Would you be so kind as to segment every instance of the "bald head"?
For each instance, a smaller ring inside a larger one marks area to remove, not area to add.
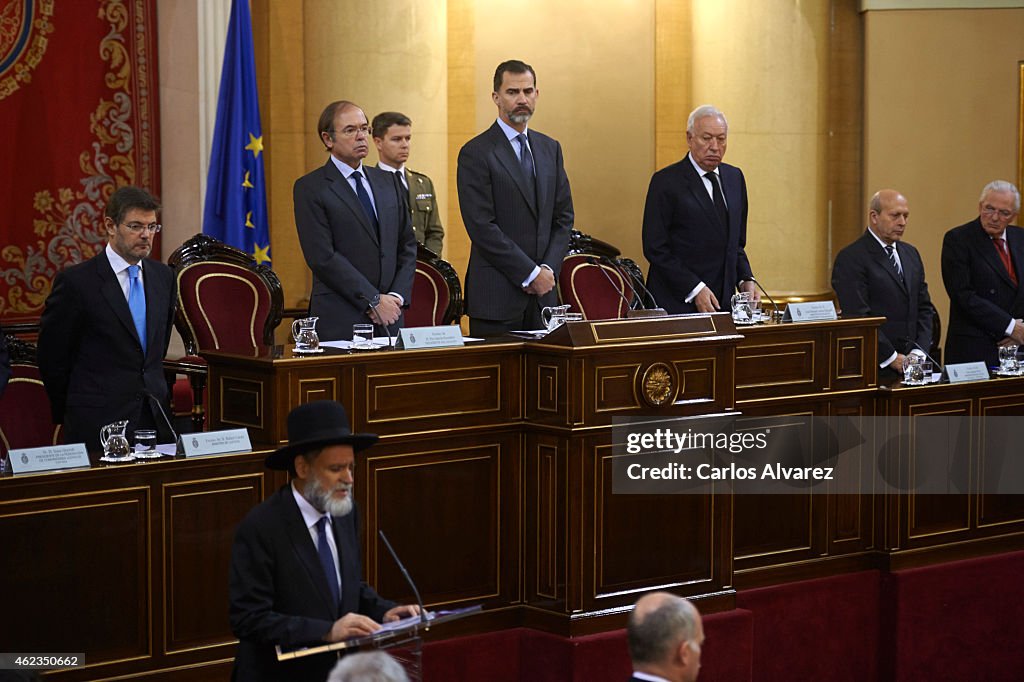
[[[696,607],[688,600],[665,592],[655,592],[640,598],[630,614],[627,627],[628,645],[635,670],[656,674],[671,680],[694,680],[699,670],[700,652],[704,637],[700,614]]]
[[[901,240],[906,229],[910,213],[907,200],[901,193],[892,189],[883,189],[874,194],[869,204],[869,224],[873,233],[887,245]]]

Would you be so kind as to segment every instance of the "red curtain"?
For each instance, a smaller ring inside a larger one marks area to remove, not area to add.
[[[57,271],[97,254],[106,243],[101,212],[114,188],[127,184],[139,185],[159,196],[158,105],[155,0],[0,0],[0,151],[0,320],[6,323],[38,319]]]

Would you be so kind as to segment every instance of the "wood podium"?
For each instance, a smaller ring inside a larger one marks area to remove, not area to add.
[[[10,650],[86,650],[88,668],[52,674],[62,680],[108,679],[158,672],[161,679],[225,679],[235,647],[227,622],[227,570],[234,527],[247,511],[285,482],[283,474],[264,469],[263,456],[286,440],[286,413],[301,403],[330,397],[345,404],[356,431],[381,433],[381,442],[357,458],[356,497],[362,511],[364,572],[368,581],[389,598],[408,601],[411,592],[377,538],[383,528],[433,610],[482,604],[485,612],[455,623],[444,635],[526,625],[570,636],[622,627],[624,611],[646,590],[664,589],[699,598],[704,612],[732,607],[737,589],[879,567],[903,567],[1024,547],[1024,496],[987,496],[976,486],[962,496],[816,492],[788,495],[614,495],[611,488],[612,434],[616,418],[676,418],[719,413],[897,418],[894,436],[912,438],[916,417],[933,414],[1020,415],[1024,412],[1024,377],[969,384],[880,388],[875,360],[878,318],[736,328],[727,314],[571,323],[538,341],[488,341],[455,348],[299,357],[280,347],[260,357],[208,353],[210,428],[248,428],[258,452],[0,478],[0,537],[4,537],[6,611],[20,615],[0,623],[0,638]],[[986,473],[985,435],[977,432],[966,470],[977,479]],[[908,447],[899,457],[922,456]]]

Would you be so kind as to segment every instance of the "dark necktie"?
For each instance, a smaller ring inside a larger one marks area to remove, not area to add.
[[[409,188],[408,183],[407,183],[405,174],[402,170],[395,171],[395,172],[403,186],[407,191]]]
[[[361,175],[357,170],[350,175],[355,179],[356,194],[359,200],[362,205],[370,223],[376,231],[374,232],[379,232],[379,228],[377,218],[370,197],[361,180]]]
[[[887,254],[892,268],[902,283],[904,281],[902,269],[901,268],[895,252],[895,247],[892,245],[887,245],[885,248]]]
[[[533,180],[535,176],[535,171],[534,160],[530,149],[527,143],[527,137],[525,133],[520,133],[515,137],[520,146],[520,163],[525,176],[529,180]]]
[[[139,278],[140,266],[136,264],[128,267],[129,283],[128,303],[132,318],[140,340],[144,357],[147,350],[146,327],[146,304],[144,288]]]
[[[717,214],[723,227],[728,227],[728,212],[724,197],[719,181],[718,175],[712,172],[709,172],[704,175],[711,182],[713,193],[713,200]]]
[[[993,241],[995,244],[1001,260],[1010,278],[1014,285],[1018,285],[1018,282],[1011,258],[1007,246],[1006,240],[1003,238],[994,238]]]
[[[338,574],[326,535],[326,527],[328,518],[325,514],[317,522],[317,540],[319,559],[324,571],[333,600],[334,612],[337,613],[340,599]]]

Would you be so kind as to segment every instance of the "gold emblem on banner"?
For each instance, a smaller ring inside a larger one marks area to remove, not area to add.
[[[48,45],[48,36],[55,31],[50,19],[53,13],[53,0],[44,0],[34,3],[20,0],[1,4],[0,11],[0,100],[4,99],[32,79],[31,72],[41,61]]]
[[[676,380],[670,367],[664,363],[654,363],[647,368],[641,379],[642,395],[646,402],[653,406],[662,406],[671,402],[674,396],[676,387]]]

